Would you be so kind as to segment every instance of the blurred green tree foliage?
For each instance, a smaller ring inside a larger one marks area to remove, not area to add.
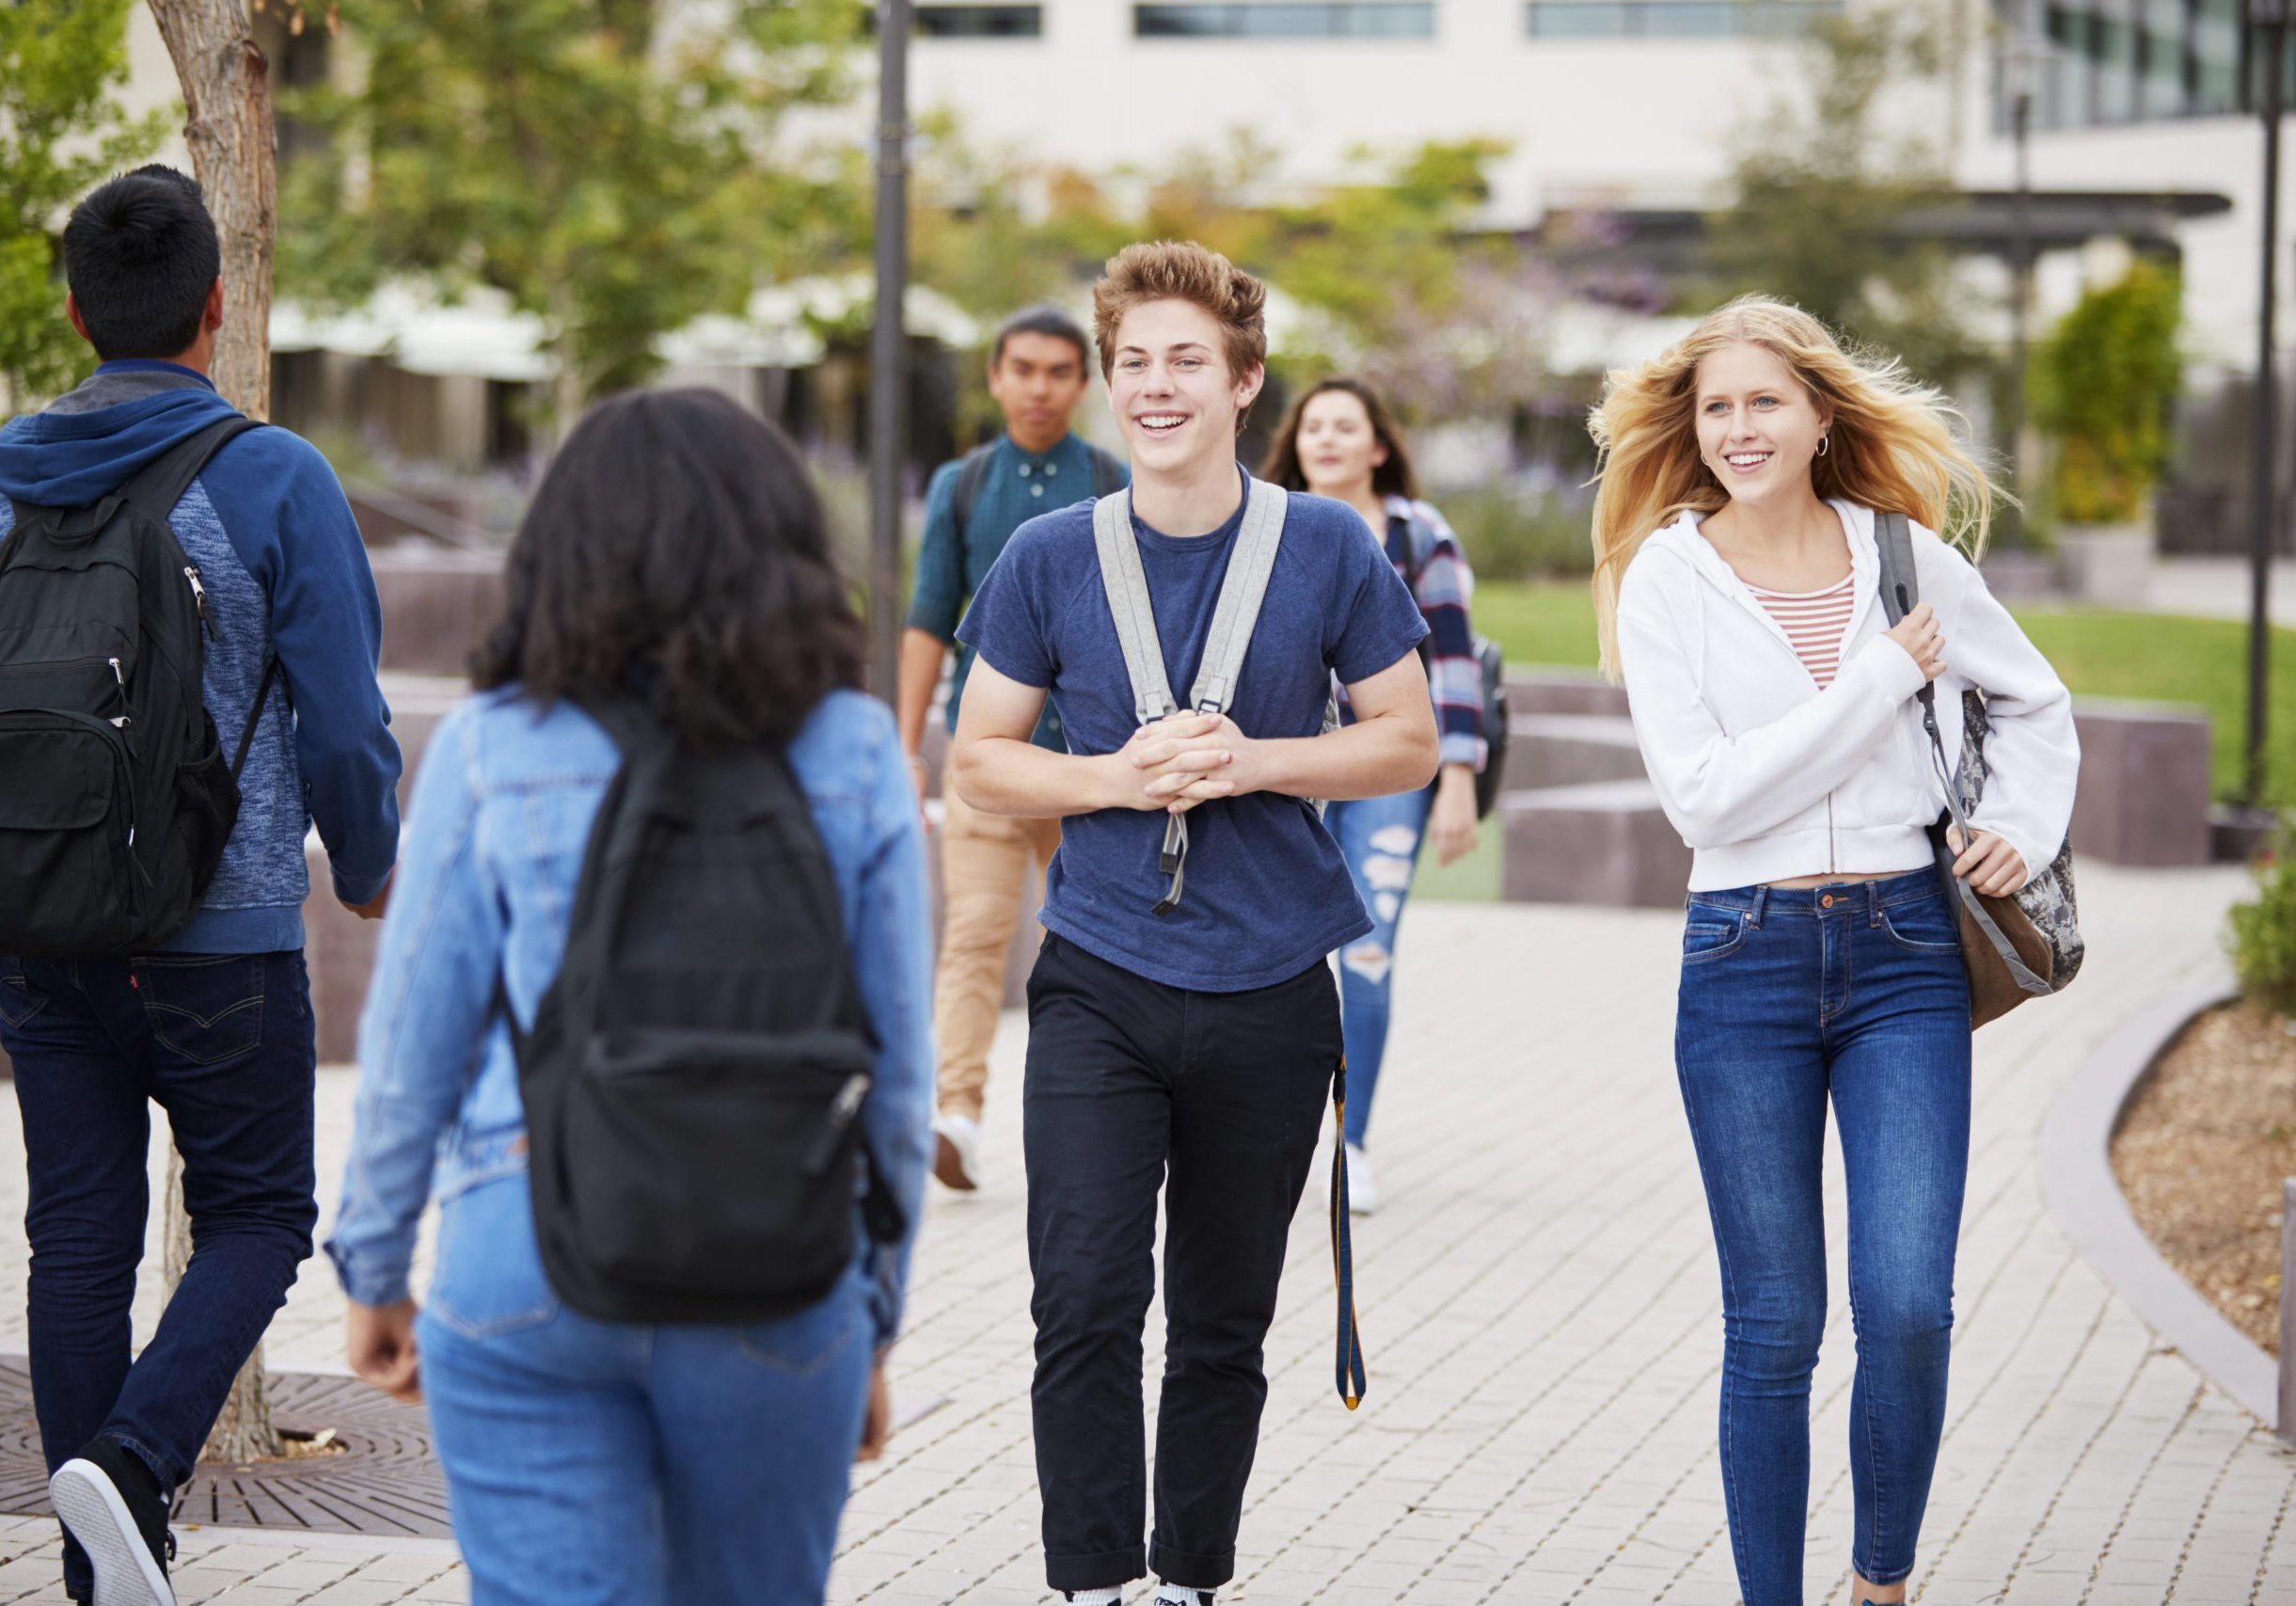
[[[1105,258],[1128,241],[1146,238],[1196,239],[1268,280],[1279,296],[1271,313],[1272,367],[1293,380],[1341,368],[1379,384],[1407,417],[1427,422],[1502,410],[1534,383],[1541,370],[1540,318],[1550,303],[1543,270],[1510,238],[1479,233],[1476,219],[1490,197],[1488,168],[1507,149],[1492,140],[1438,141],[1399,152],[1356,151],[1357,175],[1334,183],[1285,184],[1278,153],[1246,132],[1218,146],[1184,154],[1162,173],[1119,172],[1098,179],[1063,165],[1013,163],[974,150],[945,123],[935,131],[921,174],[914,229],[918,277],[986,321],[1035,299],[1078,303]]]
[[[560,361],[555,410],[562,428],[588,398],[641,382],[656,368],[655,339],[708,311],[738,311],[759,282],[852,253],[867,194],[858,150],[793,151],[781,136],[787,112],[846,100],[864,10],[850,0],[730,0],[706,8],[657,0],[340,0],[340,30],[356,66],[346,80],[284,102],[287,114],[327,134],[319,154],[291,164],[283,178],[279,257],[281,293],[325,304],[354,302],[394,275],[416,275],[447,286],[491,285],[548,324]]]
[[[1953,16],[1929,0],[1901,6],[1860,8],[1819,21],[1803,51],[1803,70],[1784,94],[1739,136],[1734,166],[1736,203],[1711,216],[1708,249],[1718,301],[1745,292],[1773,295],[1798,305],[1853,342],[1899,356],[1916,376],[1946,385],[1982,364],[1982,350],[1964,326],[1944,251],[1908,239],[1904,226],[1911,214],[1945,212],[1958,203],[1940,140],[1908,134],[1891,92],[1899,88],[1939,89],[1944,77]]]
[[[2035,416],[2055,447],[2053,499],[2056,517],[2075,523],[2130,523],[2146,516],[2150,493],[2170,458],[2170,408],[2181,386],[2183,360],[2178,343],[2182,288],[2174,271],[2140,261],[2114,285],[2088,290],[2052,332],[2035,365]]]
[[[91,186],[153,151],[170,119],[164,108],[137,120],[125,118],[115,93],[127,78],[126,21],[134,0],[15,0],[0,6],[0,378],[14,404],[66,390],[94,365],[93,355],[64,320],[59,233],[68,208]]]

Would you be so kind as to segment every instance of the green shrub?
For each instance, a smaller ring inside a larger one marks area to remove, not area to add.
[[[1591,573],[1591,491],[1516,486],[1503,482],[1472,490],[1445,493],[1431,498],[1460,538],[1477,580],[1513,580],[1579,577]]]
[[[2169,409],[2181,385],[2182,360],[2177,345],[2182,287],[2174,271],[2139,261],[2116,285],[2088,292],[2059,324],[2040,353],[2034,374],[2035,418],[2055,443],[2055,469],[2048,501],[2056,518],[2074,523],[2130,523],[2146,516],[2151,490],[2169,458]]]
[[[2286,1014],[2296,1013],[2296,838],[2292,838],[2286,820],[2273,841],[2258,857],[2254,871],[2257,895],[2255,900],[2235,905],[2229,914],[2227,944],[2243,993],[2256,1004]]]

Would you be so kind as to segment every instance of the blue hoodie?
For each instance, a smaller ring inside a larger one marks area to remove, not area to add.
[[[383,890],[396,859],[401,758],[376,677],[381,642],[381,607],[359,532],[333,471],[314,447],[280,427],[249,431],[219,451],[178,505],[169,522],[188,559],[199,567],[215,632],[205,647],[204,700],[228,750],[238,742],[270,657],[278,657],[282,679],[266,701],[240,778],[242,810],[216,873],[190,923],[162,948],[183,953],[256,953],[302,947],[302,906],[309,889],[304,843],[313,822],[329,855],[336,896],[361,904]],[[17,418],[0,429],[0,541],[15,525],[11,500],[34,506],[82,507],[112,492],[155,457],[233,410],[197,371],[159,361],[112,361],[43,413]]]

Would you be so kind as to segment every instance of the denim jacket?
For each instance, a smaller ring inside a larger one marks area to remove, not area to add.
[[[564,703],[544,712],[510,689],[481,694],[457,708],[436,730],[418,777],[403,854],[359,1033],[360,1084],[342,1207],[326,1248],[351,1299],[376,1306],[405,1299],[419,1218],[434,1191],[442,1205],[479,1184],[526,1169],[526,1124],[507,1027],[494,1013],[498,974],[512,1010],[526,1027],[562,964],[578,876],[594,813],[620,759],[611,739],[588,715]],[[860,992],[879,1045],[862,1119],[910,1228],[902,1244],[878,1259],[872,1305],[879,1345],[894,1338],[922,1200],[930,1121],[929,943],[923,851],[915,801],[889,711],[859,692],[835,692],[821,703],[790,746],[789,756],[834,867]]]

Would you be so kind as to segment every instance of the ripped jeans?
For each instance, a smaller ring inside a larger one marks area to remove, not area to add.
[[[1333,802],[1324,820],[1341,849],[1357,889],[1373,922],[1373,930],[1341,949],[1339,974],[1347,1069],[1346,1141],[1361,1148],[1366,1142],[1371,1104],[1385,1054],[1390,1015],[1390,994],[1396,930],[1409,891],[1433,803],[1433,787],[1370,799]]]

